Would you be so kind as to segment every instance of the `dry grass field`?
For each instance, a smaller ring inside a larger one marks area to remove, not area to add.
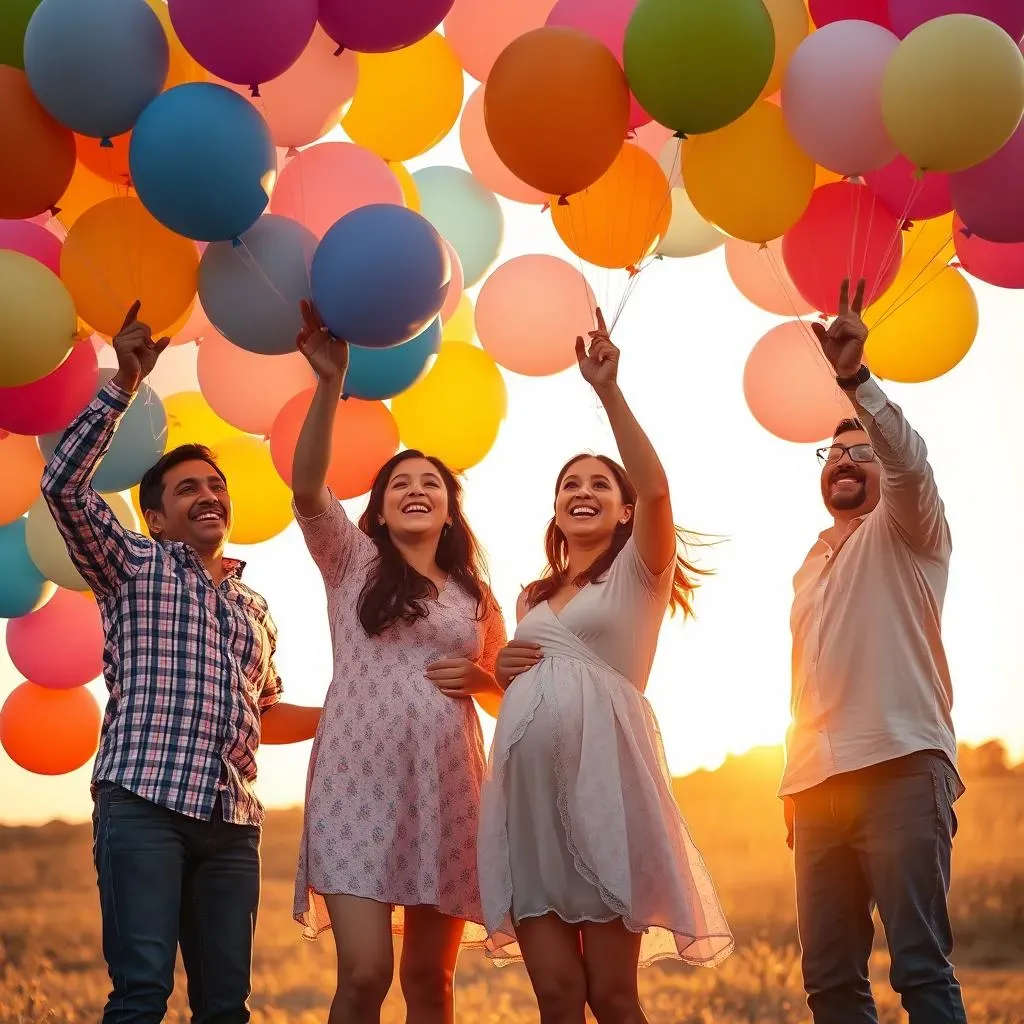
[[[780,806],[773,795],[781,761],[777,750],[731,759],[722,769],[677,780],[677,796],[710,865],[738,938],[738,952],[715,971],[660,966],[641,973],[642,991],[651,1024],[788,1024],[808,1019],[801,993],[793,916],[789,853],[785,846]],[[98,920],[88,827],[54,824],[36,829],[0,829],[0,1024],[98,1021],[108,981],[99,951]],[[1024,1024],[1024,772],[1008,768],[1000,747],[992,745],[963,752],[962,767],[970,790],[958,807],[962,827],[956,846],[953,905],[958,940],[957,961],[972,1024]],[[311,1024],[324,1021],[333,985],[333,947],[329,936],[316,944],[302,941],[289,915],[300,812],[271,813],[264,840],[264,896],[255,957],[253,1011],[256,1024]],[[524,1024],[538,1020],[525,974],[520,968],[494,969],[477,953],[463,957],[458,974],[458,1020],[467,1024]],[[882,1020],[889,1024],[905,1019],[887,986],[885,956],[880,944],[874,965]],[[182,1024],[188,1019],[182,978],[167,1020]],[[384,1019],[391,1024],[405,1020],[398,990],[389,996]]]

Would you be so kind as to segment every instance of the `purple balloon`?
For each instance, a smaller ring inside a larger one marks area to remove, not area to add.
[[[972,233],[992,242],[1005,243],[1024,242],[1024,121],[1008,142],[992,157],[966,170],[950,175],[951,194],[957,213]]]
[[[864,176],[866,185],[885,207],[897,217],[908,220],[925,220],[948,214],[953,208],[948,174],[929,172],[919,179],[917,168],[908,160],[901,155],[887,165]]]
[[[893,31],[902,38],[927,21],[952,14],[971,14],[987,19],[999,25],[1016,41],[1020,41],[1024,35],[1024,4],[1019,0],[889,0],[889,13]]]
[[[319,21],[325,32],[342,47],[358,52],[371,53],[390,52],[410,45],[429,35],[443,20],[453,6],[454,0],[320,0]]]

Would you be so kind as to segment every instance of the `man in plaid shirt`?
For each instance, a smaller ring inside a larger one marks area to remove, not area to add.
[[[314,735],[321,710],[281,704],[281,681],[273,664],[277,633],[264,599],[240,581],[243,563],[222,557],[233,515],[227,484],[209,451],[200,445],[184,445],[165,454],[140,482],[140,504],[153,539],[125,530],[90,482],[122,416],[169,340],[154,341],[135,303],[114,343],[119,370],[66,432],[44,474],[42,490],[74,562],[96,596],[105,626],[104,674],[110,694],[93,775],[95,856],[103,924],[103,948],[113,986],[104,1014],[104,1023],[161,1021],[173,986],[176,951],[181,947],[194,1023],[247,1022],[252,946],[260,886],[259,849],[263,809],[254,792],[258,742],[294,742]]]

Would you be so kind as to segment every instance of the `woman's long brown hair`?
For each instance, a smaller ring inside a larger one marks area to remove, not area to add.
[[[435,584],[412,568],[392,541],[387,526],[380,523],[385,494],[395,468],[408,459],[427,459],[437,471],[447,491],[450,524],[442,532],[435,557],[438,567],[447,573],[450,583],[458,586],[476,601],[478,621],[484,617],[493,603],[481,549],[463,514],[461,485],[452,472],[441,460],[410,449],[398,453],[381,468],[374,479],[367,506],[359,521],[359,528],[374,541],[378,552],[359,597],[358,612],[360,621],[368,636],[378,635],[398,621],[413,622],[429,614],[427,602],[439,597]]]
[[[568,542],[553,516],[545,533],[545,550],[547,566],[541,578],[528,585],[526,592],[527,606],[532,607],[549,599],[569,582],[579,587],[602,580],[633,533],[633,515],[625,522],[617,525],[607,548],[588,568],[572,579],[568,576]],[[697,535],[676,526],[678,544],[670,600],[670,609],[673,614],[681,608],[685,617],[693,616],[692,597],[699,584],[695,577],[711,575],[713,571],[698,568],[684,557],[683,553],[688,545],[697,542]],[[555,490],[556,499],[566,475],[577,462],[587,458],[596,458],[610,471],[620,490],[625,505],[635,508],[637,497],[636,489],[623,467],[607,456],[583,454],[575,456],[564,465],[558,474]]]

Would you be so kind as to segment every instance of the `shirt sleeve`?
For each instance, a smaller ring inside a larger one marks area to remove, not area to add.
[[[282,701],[283,691],[283,683],[276,667],[276,655],[278,632],[276,625],[268,612],[266,618],[267,639],[269,644],[270,652],[265,676],[259,699],[259,712],[263,714]]]
[[[91,589],[96,593],[113,592],[138,572],[152,555],[153,541],[127,529],[119,522],[108,504],[93,487],[91,482],[99,462],[109,449],[116,427],[132,399],[129,393],[109,381],[71,425],[60,440],[43,474],[41,490],[73,562]]]
[[[480,624],[482,632],[482,650],[478,662],[479,666],[493,675],[497,658],[500,652],[507,645],[507,632],[503,614],[492,596],[486,615]]]
[[[359,556],[369,554],[374,545],[372,541],[349,519],[341,505],[332,495],[328,506],[323,512],[311,517],[303,517],[293,505],[293,511],[309,552],[328,586],[336,586]]]
[[[948,557],[951,549],[951,537],[942,502],[936,485],[925,442],[909,423],[899,406],[888,399],[873,379],[860,385],[854,394],[854,402],[882,469],[881,495],[882,505],[892,525],[913,550],[939,558]]]

